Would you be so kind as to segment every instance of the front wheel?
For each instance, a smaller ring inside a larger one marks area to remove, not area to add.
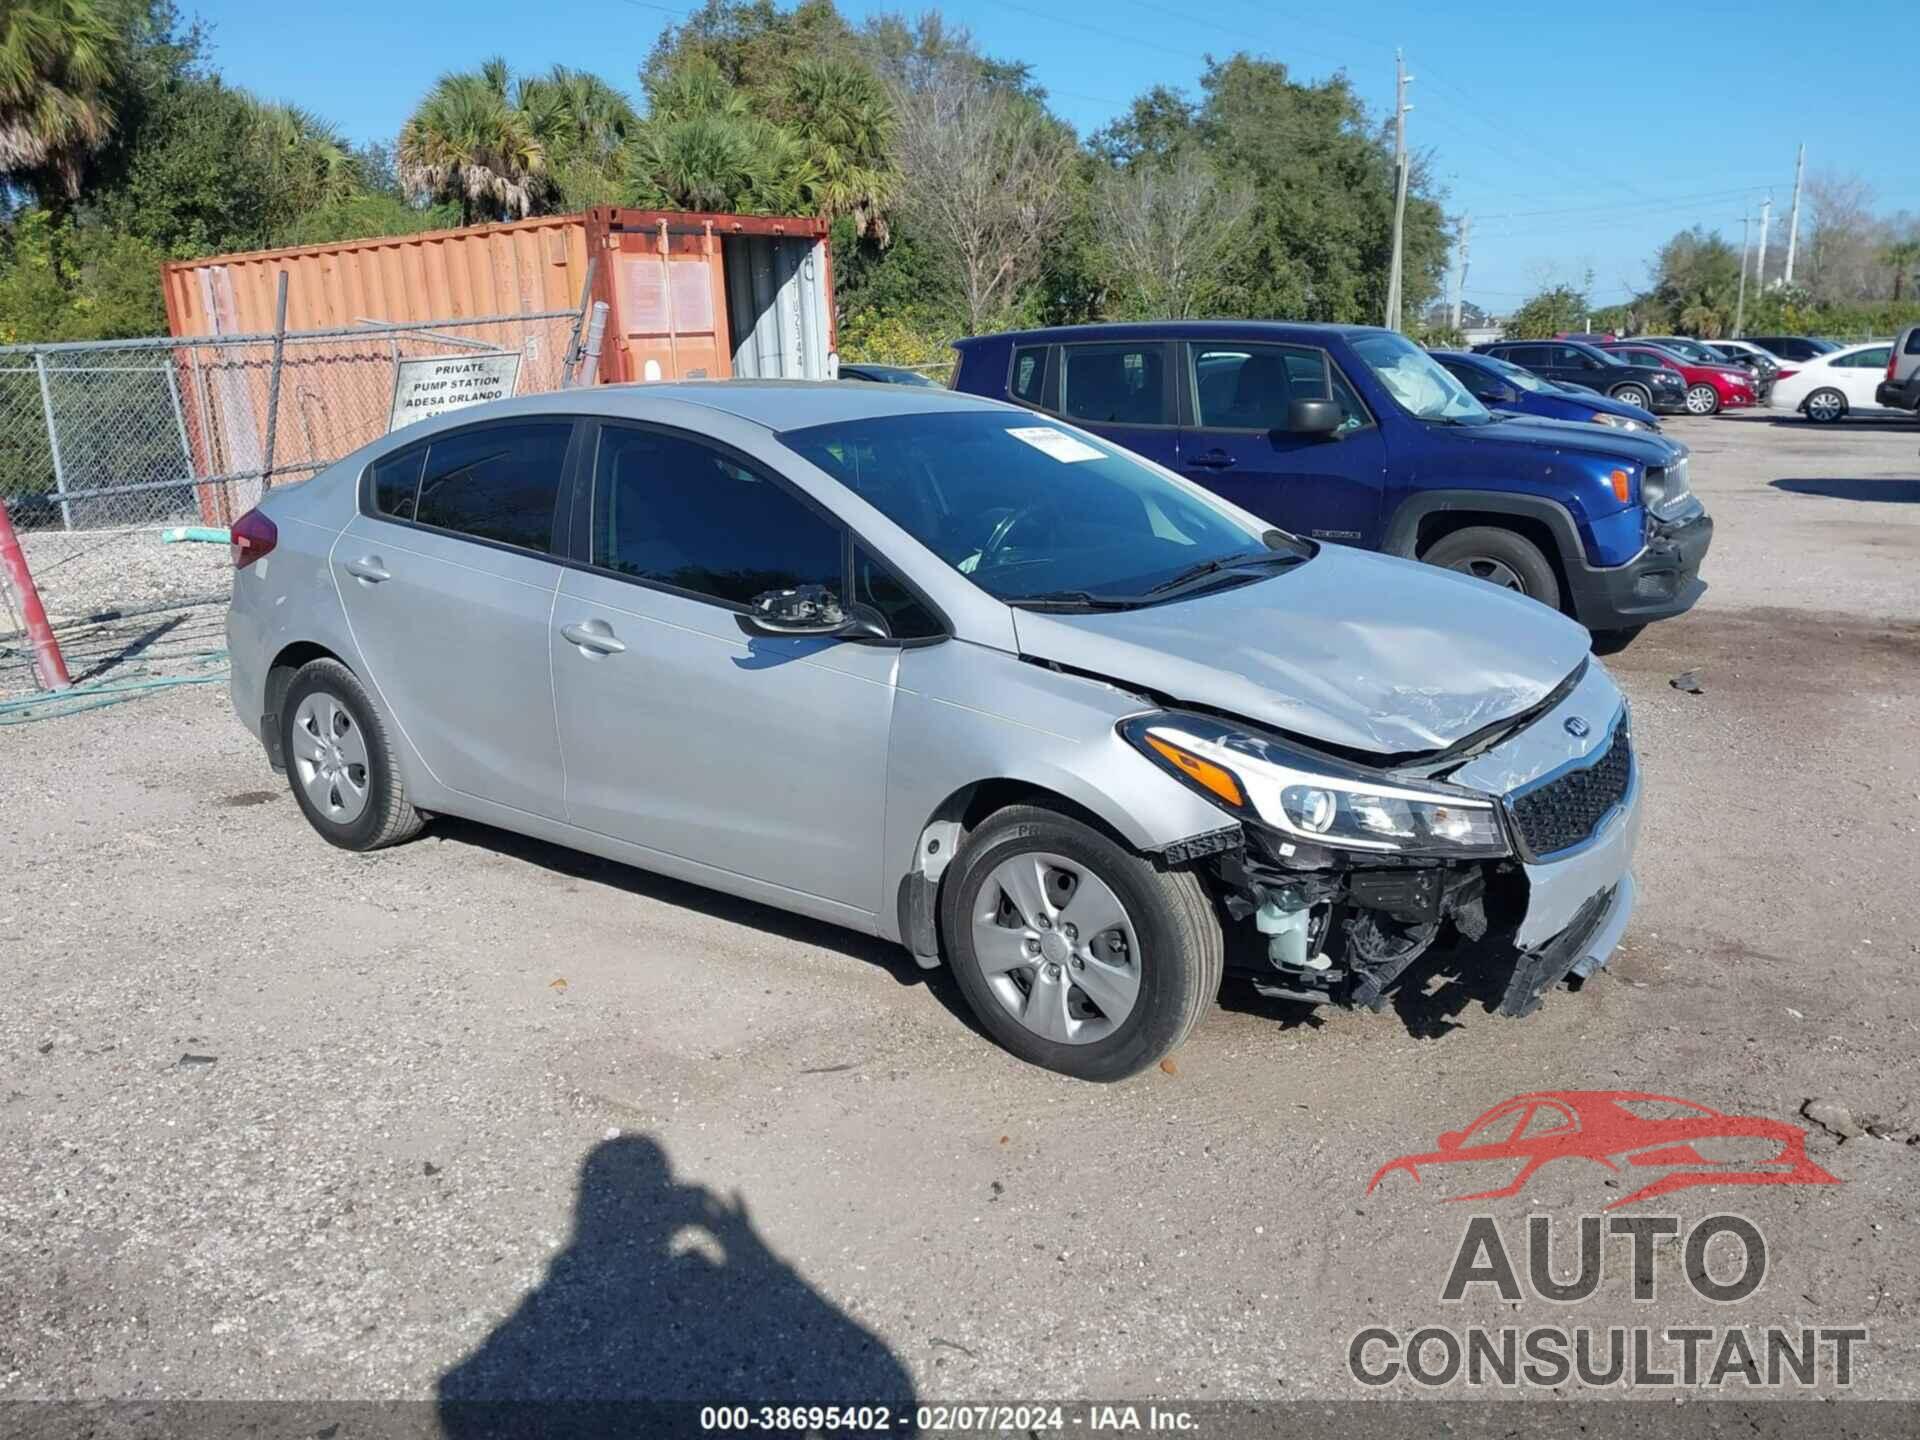
[[[1459,571],[1510,590],[1517,591],[1557,610],[1560,603],[1560,585],[1551,564],[1537,546],[1512,531],[1491,527],[1468,527],[1447,535],[1427,549],[1419,558],[1427,563]]]
[[[1627,404],[1633,405],[1643,409],[1651,409],[1651,396],[1648,391],[1637,385],[1628,384],[1619,386],[1611,392],[1612,398]]]
[[[1159,868],[1085,823],[1040,806],[1014,806],[998,812],[972,834],[942,889],[941,927],[947,953],[971,1009],[991,1036],[1021,1059],[1081,1079],[1112,1082],[1137,1074],[1176,1050],[1220,991],[1225,943],[1213,905],[1195,874]]]
[[[1823,388],[1809,395],[1803,407],[1808,419],[1816,423],[1832,423],[1842,419],[1847,412],[1847,404],[1844,396],[1837,389]]]
[[[1686,392],[1685,406],[1689,414],[1697,416],[1711,416],[1720,409],[1720,400],[1718,392],[1712,385],[1702,383],[1690,387]]]

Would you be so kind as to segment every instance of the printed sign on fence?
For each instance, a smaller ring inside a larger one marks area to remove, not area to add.
[[[447,357],[400,360],[390,416],[389,431],[446,411],[514,395],[521,357],[516,351]]]

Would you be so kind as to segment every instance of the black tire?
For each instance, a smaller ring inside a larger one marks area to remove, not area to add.
[[[314,829],[331,844],[352,851],[371,851],[412,838],[423,828],[425,817],[408,802],[402,777],[393,761],[393,748],[381,715],[354,674],[337,660],[323,659],[310,662],[295,674],[280,705],[280,738],[293,797]],[[359,730],[366,751],[365,776],[366,804],[351,820],[340,822],[322,812],[308,793],[296,744],[296,717],[303,701],[315,696],[331,696]]]
[[[1160,868],[1083,822],[1043,807],[1020,805],[999,811],[970,833],[941,890],[940,922],[944,950],[971,1009],[990,1035],[1020,1059],[1073,1077],[1096,1082],[1117,1082],[1155,1065],[1185,1042],[1200,1017],[1218,996],[1224,971],[1224,937],[1212,901],[1193,872]],[[1131,1013],[1111,1035],[1083,1044],[1053,1041],[1024,1027],[994,994],[976,956],[970,919],[990,876],[1000,863],[1026,852],[1050,852],[1085,867],[1107,884],[1124,904],[1139,942],[1140,989]]]
[[[1823,387],[1812,392],[1802,404],[1802,412],[1810,422],[1818,424],[1836,423],[1847,415],[1849,407],[1843,393],[1831,387]],[[1816,408],[1816,399],[1823,400],[1824,404]]]
[[[1561,594],[1558,578],[1546,556],[1529,539],[1503,528],[1475,526],[1451,532],[1431,546],[1419,557],[1427,563],[1460,571],[1521,592],[1551,608],[1560,608]]]
[[[1651,410],[1652,402],[1650,393],[1644,388],[1636,384],[1624,384],[1611,391],[1611,397],[1624,403],[1631,404],[1643,409]]]

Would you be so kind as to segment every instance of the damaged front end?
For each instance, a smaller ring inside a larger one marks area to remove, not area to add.
[[[1378,1008],[1413,976],[1448,971],[1498,1014],[1528,1015],[1554,985],[1592,973],[1616,947],[1632,907],[1631,853],[1638,826],[1638,782],[1625,703],[1602,668],[1583,666],[1530,711],[1441,752],[1372,764],[1327,753],[1222,717],[1171,709],[1129,718],[1120,733],[1140,752],[1235,815],[1241,826],[1188,853],[1212,879],[1228,937],[1228,964],[1266,994],[1308,1003]]]

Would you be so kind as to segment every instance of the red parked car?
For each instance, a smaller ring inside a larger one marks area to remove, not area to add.
[[[1635,363],[1656,365],[1679,372],[1687,386],[1685,401],[1687,413],[1707,417],[1725,409],[1749,407],[1757,403],[1754,381],[1750,372],[1731,366],[1718,366],[1695,362],[1662,347],[1644,342],[1616,342],[1601,344],[1599,348]]]

